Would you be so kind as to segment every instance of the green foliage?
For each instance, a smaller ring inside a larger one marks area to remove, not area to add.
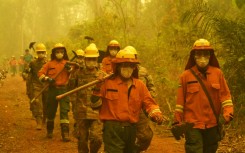
[[[240,9],[245,5],[245,1],[243,0],[235,0],[237,7]]]

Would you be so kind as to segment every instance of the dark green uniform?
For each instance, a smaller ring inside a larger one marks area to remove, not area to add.
[[[46,59],[36,59],[32,61],[31,61],[28,67],[26,72],[30,72],[28,74],[28,83],[29,87],[28,88],[29,98],[32,99],[38,95],[42,89],[43,89],[44,85],[39,79],[38,76],[38,72],[46,62]],[[47,97],[47,92],[43,92],[41,96],[37,97],[35,101],[31,103],[30,107],[33,115],[36,118],[37,122],[40,122],[40,120],[44,119],[43,122],[44,122],[46,118],[47,102],[46,95]]]

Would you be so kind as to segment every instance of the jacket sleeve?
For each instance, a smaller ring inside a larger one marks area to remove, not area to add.
[[[143,87],[139,88],[143,91],[141,92],[142,94],[141,96],[143,97],[142,102],[143,100],[143,107],[149,115],[147,115],[151,117],[151,113],[152,114],[156,112],[161,112],[158,105],[152,97],[149,91],[144,83],[142,82],[141,86]]]
[[[47,71],[48,73],[49,62],[45,64],[44,64],[40,70],[39,70],[38,74],[39,80],[42,80],[45,76],[46,78]]]
[[[157,96],[156,91],[156,90],[152,76],[147,73],[145,77],[146,81],[146,85],[148,90],[149,90],[152,97],[155,98]]]
[[[220,91],[219,95],[221,104],[222,104],[223,114],[224,118],[228,117],[231,113],[233,116],[233,103],[231,97],[230,91],[225,79],[222,72],[221,71],[220,80]]]
[[[186,85],[185,83],[183,74],[182,74],[179,79],[179,82],[177,92],[177,98],[174,114],[174,122],[179,122],[179,123],[183,122],[183,113],[185,100],[186,94],[185,96],[186,92]]]

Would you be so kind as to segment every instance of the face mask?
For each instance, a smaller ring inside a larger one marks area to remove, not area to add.
[[[84,60],[82,59],[77,59],[76,62],[78,63],[80,67],[84,67]]]
[[[37,55],[39,59],[42,59],[46,57],[46,54],[44,53],[38,53]]]
[[[96,67],[97,66],[97,62],[95,61],[85,61],[86,66],[88,69],[92,69]]]
[[[129,79],[130,78],[132,74],[134,69],[131,67],[121,67],[120,72],[122,77],[126,79]]]
[[[196,63],[198,67],[203,68],[205,68],[209,63],[209,57],[203,57],[205,56],[199,58],[195,58]]]
[[[57,59],[62,59],[64,55],[63,53],[57,53],[55,54]]]
[[[118,51],[116,50],[109,50],[111,56],[114,57],[115,57]]]

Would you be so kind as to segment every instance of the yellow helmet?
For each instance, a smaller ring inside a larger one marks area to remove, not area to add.
[[[46,53],[46,48],[44,44],[42,43],[38,43],[35,48],[36,50],[35,49],[36,52],[41,51],[45,51]]]
[[[127,46],[123,49],[126,50],[128,50],[132,52],[133,54],[137,55],[137,51],[136,50],[133,46]]]
[[[60,43],[58,43],[54,45],[53,49],[61,48],[65,48],[66,47],[62,44]]]
[[[52,50],[51,56],[51,60],[56,59],[55,54],[55,50],[58,49],[62,49],[60,48],[64,49],[64,55],[63,59],[68,60],[69,60],[69,58],[67,54],[67,52],[65,47],[62,43],[58,43],[56,44],[55,44]]]
[[[95,44],[93,43],[90,44],[90,45],[86,47],[84,56],[87,57],[99,57],[99,52]]]
[[[190,55],[188,61],[186,65],[185,70],[189,69],[195,65],[196,65],[196,64],[194,56],[195,56],[195,52],[198,51],[205,50],[210,52],[209,65],[219,68],[220,68],[218,61],[214,53],[214,49],[211,46],[209,41],[205,39],[199,39],[197,40],[196,40],[194,44],[190,53]]]
[[[84,56],[85,53],[84,52],[82,49],[80,49],[76,50],[77,57],[78,56]]]
[[[126,62],[133,63],[139,63],[139,62],[136,58],[134,53],[132,51],[128,50],[120,50],[117,54],[115,59],[112,60],[113,63],[122,63]]]
[[[193,46],[192,50],[213,50],[213,48],[211,46],[209,41],[205,39],[199,39],[197,40],[196,40]]]
[[[119,47],[120,46],[119,42],[115,40],[111,40],[108,45],[109,46],[115,46]]]

